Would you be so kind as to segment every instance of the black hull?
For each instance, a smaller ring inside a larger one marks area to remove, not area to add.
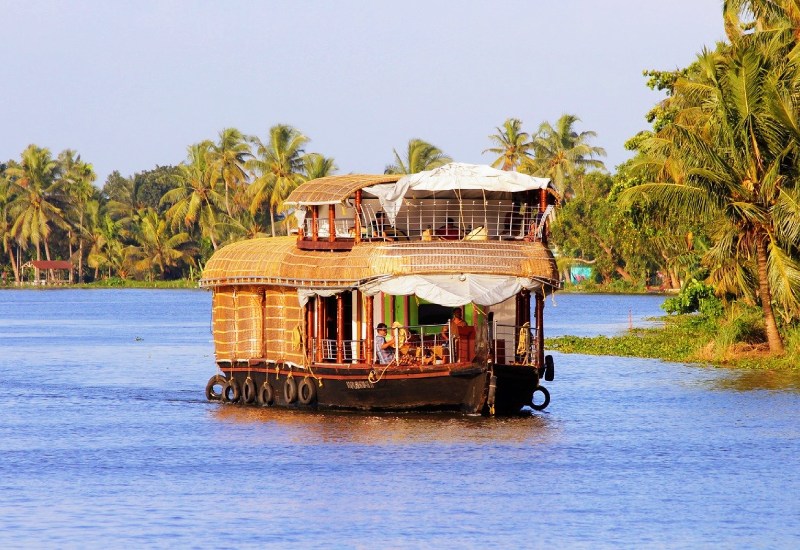
[[[235,390],[224,390],[222,396],[209,385],[206,394],[209,399],[258,406],[272,406],[296,408],[340,409],[364,411],[451,411],[469,414],[485,413],[506,415],[518,413],[522,407],[530,405],[533,392],[538,386],[539,378],[537,369],[529,366],[494,365],[491,369],[487,366],[463,365],[453,368],[435,370],[413,369],[372,369],[367,366],[316,366],[311,369],[313,376],[305,369],[243,366],[236,368],[221,368],[226,380],[233,380]]]

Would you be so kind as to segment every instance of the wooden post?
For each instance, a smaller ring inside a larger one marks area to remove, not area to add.
[[[537,292],[535,300],[536,310],[535,314],[536,316],[536,324],[537,330],[536,334],[537,342],[536,340],[537,354],[537,366],[541,368],[544,364],[544,348],[543,325],[544,303],[544,294]]]
[[[318,241],[319,239],[318,225],[319,209],[318,205],[314,205],[311,210],[312,216],[312,241]]]
[[[365,305],[366,313],[365,311],[366,321],[366,344],[365,357],[368,364],[372,365],[374,361],[374,342],[373,338],[374,326],[373,327],[374,319],[374,296],[368,295],[370,296],[366,296]]]
[[[316,298],[317,302],[317,331],[316,329],[317,337],[317,343],[316,356],[317,362],[323,362],[323,340],[325,337],[325,316],[324,299],[319,294]]]
[[[314,346],[311,344],[314,333],[314,308],[309,307],[310,301],[307,302],[305,307],[306,317],[306,344],[304,353],[310,363],[313,361],[314,353]],[[316,300],[316,298],[311,298],[308,300]],[[316,344],[316,339],[312,341]]]
[[[335,204],[328,204],[328,213],[329,235],[328,242],[335,242],[336,238],[335,219]]]
[[[355,212],[354,229],[355,233],[354,238],[356,244],[361,242],[361,224],[362,202],[362,190],[358,189],[355,194]]]
[[[337,335],[336,339],[337,345],[337,350],[336,357],[337,363],[344,363],[344,343],[343,339],[344,331],[344,304],[343,293],[336,294],[337,306]]]

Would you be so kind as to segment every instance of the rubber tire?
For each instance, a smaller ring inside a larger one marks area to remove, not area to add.
[[[284,384],[284,399],[287,404],[290,404],[295,402],[297,398],[297,384],[293,377],[287,377],[287,378]]]
[[[205,389],[205,395],[208,401],[220,401],[222,398],[222,390],[224,390],[224,387],[228,380],[223,376],[218,374],[211,377],[208,382]],[[214,386],[220,386],[221,388],[220,392],[218,393],[214,391]]]
[[[248,377],[245,381],[243,385],[242,392],[242,399],[243,403],[248,404],[252,404],[256,401],[257,393],[256,386],[253,380]]]
[[[545,381],[553,381],[555,376],[554,363],[552,355],[545,355],[545,368],[544,377]]]
[[[306,405],[310,405],[316,402],[317,394],[317,389],[313,378],[309,377],[305,377],[298,387],[298,399],[301,404]]]
[[[241,398],[241,392],[240,387],[238,383],[235,379],[229,379],[226,383],[223,389],[222,396],[222,401],[232,403],[238,403]]]
[[[274,390],[269,382],[265,382],[261,387],[259,394],[259,402],[262,407],[266,407],[274,405]]]
[[[534,391],[532,396],[531,403],[531,407],[535,410],[540,411],[545,409],[549,405],[550,401],[550,394],[548,390],[543,386],[538,386]],[[539,391],[543,392],[544,398],[544,402],[538,405],[534,403],[533,396]]]

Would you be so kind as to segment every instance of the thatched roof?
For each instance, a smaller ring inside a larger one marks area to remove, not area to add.
[[[217,251],[206,265],[200,286],[210,287],[245,284],[264,284],[312,288],[351,288],[372,280],[395,276],[425,274],[469,273],[513,276],[534,278],[557,286],[558,275],[551,251],[544,244],[513,241],[433,241],[361,243],[348,252],[310,251],[297,249],[295,237],[279,237],[240,241]]]
[[[317,179],[301,184],[292,192],[284,203],[291,206],[337,204],[350,197],[359,189],[382,183],[394,183],[401,178],[403,174],[387,174],[375,175],[351,174],[331,176]]]

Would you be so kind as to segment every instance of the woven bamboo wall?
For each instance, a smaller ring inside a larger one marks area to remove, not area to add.
[[[303,365],[303,355],[301,341],[302,316],[296,290],[279,287],[269,287],[266,292],[264,306],[264,333],[265,357],[270,360],[275,361],[291,362],[299,365]]]
[[[212,318],[215,348],[217,360],[231,360],[256,358],[262,356],[263,308],[263,292],[256,287],[223,287],[215,290],[212,300]]]

